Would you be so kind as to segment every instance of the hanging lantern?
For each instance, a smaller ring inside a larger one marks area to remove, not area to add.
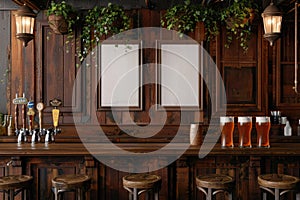
[[[269,41],[271,46],[273,45],[273,42],[279,38],[281,33],[281,32],[282,12],[271,2],[271,4],[266,8],[262,14],[263,21],[265,33],[263,37]]]
[[[34,29],[35,19],[36,15],[28,6],[24,5],[20,8],[20,9],[16,11],[15,17],[16,19],[16,38],[22,40],[24,46],[27,46],[27,43],[34,38],[34,33],[33,35]]]

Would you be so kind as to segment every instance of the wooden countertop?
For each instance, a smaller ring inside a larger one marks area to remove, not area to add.
[[[43,143],[38,143],[33,146],[29,143],[22,144],[18,145],[17,143],[0,143],[0,156],[80,156],[91,155],[112,156],[127,156],[129,152],[142,153],[153,152],[167,145],[163,143],[119,143],[115,145],[123,150],[121,153],[117,147],[110,144],[98,143],[89,143],[89,152],[82,143],[54,143],[46,145]],[[255,147],[249,148],[242,148],[237,147],[224,149],[217,143],[209,154],[210,155],[226,155],[249,156],[300,156],[300,143],[275,143],[269,148],[259,148]],[[166,150],[158,152],[163,156],[168,156],[181,155],[183,151],[185,156],[198,156],[199,152],[199,146],[190,146],[185,152],[186,144],[174,143],[176,144],[169,144]]]

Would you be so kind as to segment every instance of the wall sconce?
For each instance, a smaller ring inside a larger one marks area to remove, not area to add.
[[[36,15],[28,6],[24,5],[18,10],[17,10],[15,15],[16,19],[16,38],[21,40],[23,41],[23,45],[26,47],[28,42],[34,38],[34,33],[33,35],[35,20]]]
[[[281,33],[281,32],[282,12],[271,2],[269,6],[267,7],[266,8],[262,14],[263,21],[265,33],[263,37],[269,41],[271,46],[273,46],[273,42],[279,38]]]

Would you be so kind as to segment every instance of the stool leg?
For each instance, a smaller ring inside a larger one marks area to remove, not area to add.
[[[82,200],[82,196],[80,188],[77,188],[76,191],[77,195],[76,193],[77,197],[78,200]]]
[[[233,196],[232,192],[228,192],[228,200],[233,200]]]
[[[8,200],[14,200],[14,189],[9,189],[9,191]]]
[[[151,191],[146,191],[145,196],[145,200],[149,200],[150,192]]]
[[[85,192],[81,189],[79,187],[78,191],[79,189],[79,200],[85,200]]]
[[[25,197],[25,200],[27,200],[27,189],[26,188],[22,190],[23,192],[22,200],[23,199],[24,200]]]
[[[57,188],[54,187],[53,190],[55,200],[58,200],[58,192]]]
[[[279,188],[278,190],[276,187],[275,192],[275,200],[279,200],[280,198]]]
[[[208,188],[206,199],[207,200],[212,200],[212,189],[210,188]]]
[[[263,192],[263,200],[267,200],[267,193],[265,192]]]
[[[155,195],[155,200],[159,200],[159,191],[156,191],[154,195]]]
[[[133,198],[133,192],[129,192],[129,200],[132,200]]]
[[[138,192],[137,188],[133,188],[133,200],[138,200]]]

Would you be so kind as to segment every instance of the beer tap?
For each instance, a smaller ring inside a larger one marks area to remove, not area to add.
[[[19,130],[17,141],[18,143],[27,142],[26,130],[22,128],[22,129]]]
[[[18,122],[19,110],[18,105],[19,103],[18,94],[16,94],[16,98],[13,100],[13,104],[15,104],[15,119],[14,117],[15,123],[15,132],[17,136],[18,134]]]
[[[57,128],[58,126],[59,118],[59,114],[60,110],[57,107],[61,106],[62,102],[61,100],[54,98],[56,99],[51,100],[50,103],[51,106],[54,107],[52,110],[53,124],[54,128],[53,132],[55,135],[61,132],[61,130]]]
[[[32,134],[31,143],[35,143],[40,141],[40,137],[39,130],[35,129],[34,128],[32,132],[34,132]]]
[[[54,141],[54,130],[50,128],[51,129],[47,129],[45,137],[45,143],[55,142]]]
[[[15,104],[15,130],[16,134],[18,137],[17,141],[19,142],[17,143],[21,143],[22,141],[26,142],[27,140],[26,136],[27,132],[26,127],[26,114],[25,109],[26,111],[26,105],[28,102],[28,101],[25,97],[25,96],[24,92],[22,97],[18,97],[17,93],[15,99],[13,99],[13,104]],[[22,127],[19,131],[18,126],[19,108],[18,108],[20,104],[22,107]]]
[[[29,101],[27,104],[28,110],[27,114],[29,121],[29,134],[32,135],[33,133],[34,118],[35,112],[33,108],[34,108],[34,103],[33,101]]]
[[[42,102],[38,102],[36,107],[38,111],[39,115],[39,135],[44,135],[45,133],[45,131],[42,127],[43,122],[42,119],[42,111],[44,108],[44,104]]]

